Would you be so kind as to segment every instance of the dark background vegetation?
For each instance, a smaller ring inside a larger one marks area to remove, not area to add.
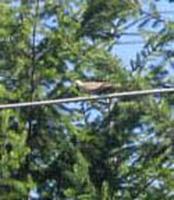
[[[13,109],[1,109],[0,115],[0,199],[18,200],[23,199],[58,200],[111,200],[122,199],[126,200],[135,199],[139,200],[174,199],[174,147],[173,94],[159,95],[142,97],[124,98],[117,100],[109,112],[107,103],[103,101],[88,102]],[[48,0],[23,0],[19,1],[0,1],[0,103],[7,103],[61,98],[84,95],[73,84],[76,79],[87,80],[102,80],[109,81],[114,84],[120,83],[122,87],[120,91],[138,90],[167,87],[173,84],[173,61],[174,53],[172,44],[174,39],[174,22],[162,18],[156,7],[156,1],[147,1],[148,9],[144,10],[143,1],[117,0],[64,0],[60,1]],[[143,39],[143,49],[137,53],[136,58],[130,60],[129,70],[113,50],[128,28],[135,24],[137,25],[137,32]],[[173,5],[170,0],[171,8]]]

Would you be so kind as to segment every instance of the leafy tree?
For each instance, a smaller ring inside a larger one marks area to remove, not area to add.
[[[0,180],[1,199],[27,199],[30,192],[36,190],[39,195],[39,199],[77,199],[82,200],[100,199],[104,200],[119,199],[173,199],[173,189],[173,116],[172,109],[173,95],[128,98],[112,101],[113,106],[108,106],[106,101],[91,102],[68,104],[1,110],[0,121],[0,156],[1,182]],[[0,3],[1,16],[0,21],[0,83],[0,100],[4,103],[60,98],[85,95],[74,86],[74,80],[78,79],[89,80],[106,80],[114,84],[121,83],[122,87],[119,91],[151,88],[155,86],[163,86],[168,82],[172,82],[170,71],[166,71],[166,67],[173,56],[172,50],[166,50],[166,45],[173,40],[173,22],[164,23],[154,5],[150,5],[149,12],[145,12],[136,1],[99,0],[91,1],[69,0],[59,1],[50,0],[46,1],[20,1],[11,5],[12,1]],[[137,54],[136,60],[131,60],[132,71],[125,69],[117,56],[113,55],[112,49],[127,28],[127,23],[132,20],[138,21],[140,17],[142,21],[138,24],[146,43],[143,50]],[[163,24],[162,29],[154,33],[144,30],[153,21],[153,27]],[[163,62],[158,65],[148,61],[152,55],[156,61],[159,57],[164,57]],[[91,115],[98,113],[97,118]]]

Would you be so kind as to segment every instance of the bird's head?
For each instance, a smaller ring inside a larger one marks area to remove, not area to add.
[[[75,85],[79,86],[79,87],[83,86],[83,85],[82,81],[78,80],[75,80]]]

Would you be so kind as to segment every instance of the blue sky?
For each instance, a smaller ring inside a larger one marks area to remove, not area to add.
[[[144,44],[131,44],[129,45],[117,45],[114,50],[117,55],[122,59],[124,65],[129,66],[129,63],[130,59],[135,58],[137,52],[138,52],[142,49],[143,45]],[[158,10],[160,11],[162,16],[166,21],[171,20],[173,19],[174,15],[174,3],[169,3],[168,0],[162,0],[160,1],[156,1],[156,5]],[[143,39],[139,36],[123,36],[120,41],[120,42],[133,41],[140,41]],[[136,26],[134,26],[127,30],[127,32],[137,32],[138,30]],[[144,9],[148,10],[147,3],[148,1],[146,0],[141,0],[144,6]],[[169,11],[170,11],[170,13],[166,13]],[[173,12],[173,13],[171,12],[172,10]]]

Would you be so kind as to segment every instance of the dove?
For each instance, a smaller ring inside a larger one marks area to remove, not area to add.
[[[88,93],[96,94],[105,93],[103,92],[108,92],[116,90],[116,87],[115,88],[114,84],[104,81],[84,81],[84,82],[80,80],[76,80],[75,83],[79,89],[80,89]],[[120,88],[121,86],[121,85],[119,86]],[[118,88],[118,84],[117,86]]]

